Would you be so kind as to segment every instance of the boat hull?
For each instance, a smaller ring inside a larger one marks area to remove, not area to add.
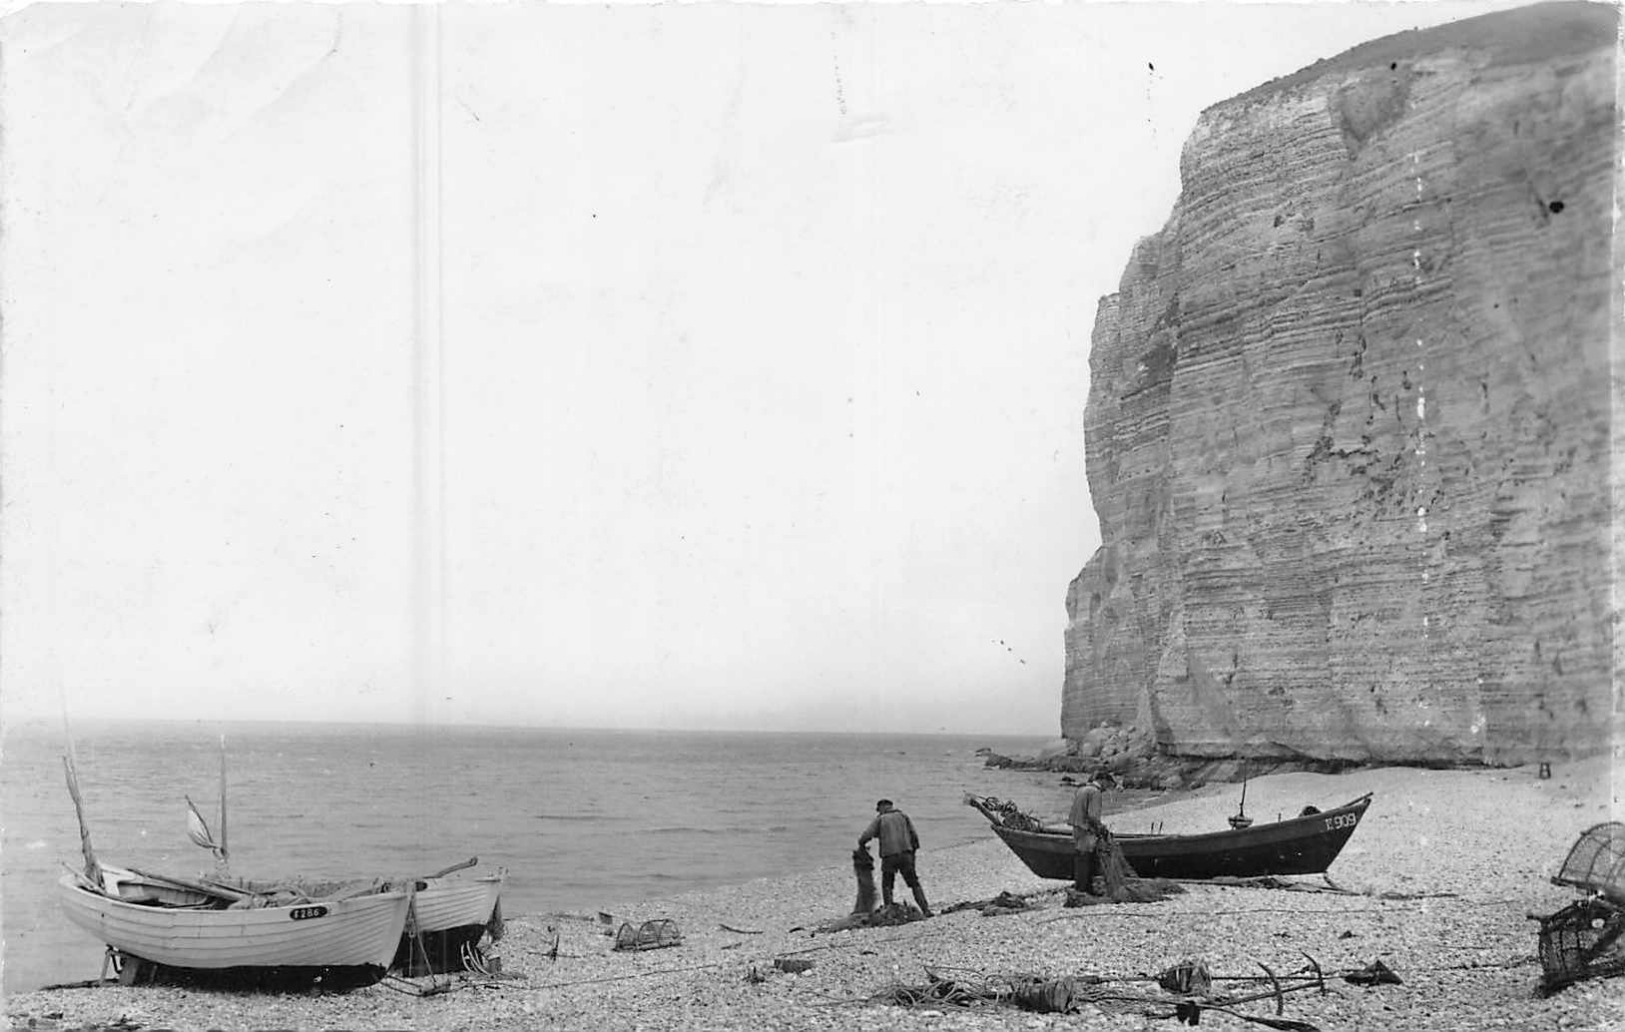
[[[416,893],[413,904],[413,923],[418,931],[431,933],[469,925],[485,925],[490,921],[501,892],[504,875],[496,874],[478,878],[444,878],[428,879]]]
[[[420,884],[414,900],[412,919],[401,939],[391,967],[412,976],[433,973],[467,970],[469,957],[478,957],[478,943],[489,930],[493,936],[501,933],[491,929],[505,875],[500,873],[475,879],[450,878],[428,879]]]
[[[1369,794],[1339,808],[1242,829],[1191,835],[1115,835],[1124,857],[1138,877],[1201,880],[1217,878],[1315,874],[1327,871],[1359,824],[1370,802]],[[1018,830],[994,824],[992,829],[1037,877],[1069,881],[1073,880],[1075,850],[1070,832]]]
[[[403,892],[380,893],[329,902],[315,901],[296,906],[232,909],[209,909],[148,906],[115,899],[83,889],[71,874],[59,880],[60,900],[70,921],[124,955],[166,967],[186,970],[376,968],[382,974],[394,955],[412,903],[412,894]]]

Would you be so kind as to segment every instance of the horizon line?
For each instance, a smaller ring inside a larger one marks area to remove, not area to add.
[[[551,724],[528,722],[501,724],[478,722],[439,722],[408,719],[346,718],[314,719],[244,716],[191,718],[113,715],[75,718],[72,725],[123,724],[213,725],[243,724],[276,725],[382,727],[393,729],[514,731],[520,730],[611,733],[696,734],[815,734],[864,736],[973,737],[1056,739],[1063,737],[1060,731],[1007,731],[953,730],[943,726],[933,730],[903,729],[854,730],[823,727],[790,728],[778,727],[615,726],[580,724]],[[0,715],[0,732],[21,726],[62,724],[61,716],[44,714]]]

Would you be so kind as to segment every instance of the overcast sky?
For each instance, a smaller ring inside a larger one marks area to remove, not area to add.
[[[1095,303],[1115,287],[1135,239],[1159,229],[1177,195],[1179,151],[1201,108],[1374,37],[1514,4],[1422,3],[775,6],[34,6],[0,21],[2,353],[0,357],[0,720],[43,715],[518,723],[586,726],[1058,733],[1067,585],[1099,542],[1084,476],[1081,424]]]

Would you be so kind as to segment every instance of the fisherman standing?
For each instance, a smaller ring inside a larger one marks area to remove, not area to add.
[[[883,906],[892,906],[895,878],[900,872],[925,918],[933,916],[915,869],[915,853],[919,847],[919,838],[908,816],[895,808],[891,799],[880,799],[876,805],[877,815],[857,841],[860,849],[866,849],[869,841],[878,837],[882,867],[881,890]]]
[[[1103,797],[1096,772],[1091,774],[1075,793],[1070,812],[1075,847],[1074,868],[1075,891],[1092,895],[1096,852],[1100,837]]]

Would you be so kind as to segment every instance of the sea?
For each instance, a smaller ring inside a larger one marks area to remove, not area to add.
[[[962,801],[966,792],[1010,798],[1047,817],[1065,814],[1071,791],[1053,774],[990,769],[977,749],[1031,756],[1045,741],[1039,736],[648,731],[293,723],[108,722],[72,726],[72,745],[87,827],[95,854],[107,862],[178,874],[210,873],[213,857],[186,837],[186,801],[195,805],[218,840],[222,783],[227,801],[226,836],[233,874],[254,878],[296,875],[332,878],[427,874],[477,856],[476,874],[506,868],[503,914],[595,914],[621,905],[846,863],[879,798],[890,798],[914,819],[921,838],[923,871],[929,871],[929,851],[988,838],[985,821]],[[0,739],[0,982],[6,995],[99,976],[104,947],[67,921],[56,899],[58,877],[83,866],[80,833],[62,762],[70,740],[59,725],[9,725]],[[829,901],[832,914],[848,905],[846,898]]]

